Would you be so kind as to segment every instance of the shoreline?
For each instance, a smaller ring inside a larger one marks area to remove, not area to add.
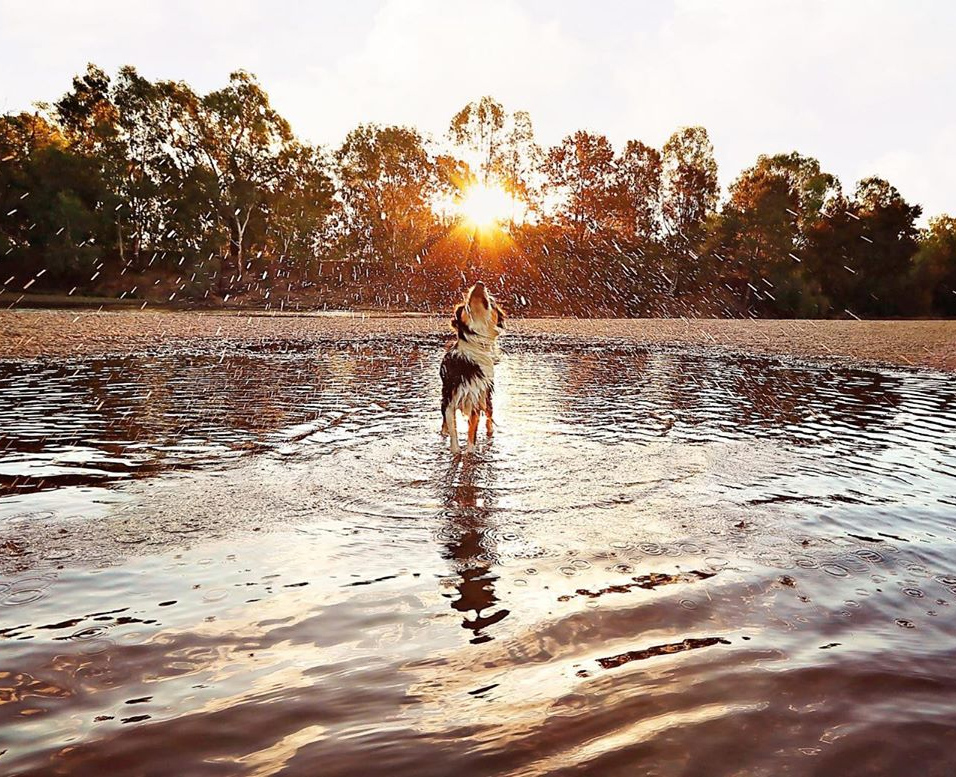
[[[162,350],[172,347],[214,352],[251,345],[308,347],[330,342],[357,342],[383,338],[439,343],[449,333],[444,315],[390,313],[375,311],[306,313],[219,309],[182,311],[164,310],[17,309],[0,311],[0,360],[107,356]],[[598,343],[626,346],[715,348],[725,351],[769,356],[851,361],[956,372],[956,320],[672,319],[627,319],[513,318],[509,318],[509,333],[520,340],[537,339],[579,344]]]

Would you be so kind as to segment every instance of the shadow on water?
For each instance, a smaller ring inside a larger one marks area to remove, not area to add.
[[[444,525],[442,535],[444,539],[443,557],[451,561],[459,581],[455,587],[459,597],[452,602],[452,608],[463,614],[462,627],[473,632],[472,644],[477,644],[491,640],[492,636],[485,630],[502,620],[509,615],[508,609],[494,607],[499,600],[495,594],[495,584],[498,579],[492,568],[496,550],[493,542],[489,517],[494,509],[494,490],[489,484],[494,478],[494,465],[477,453],[453,460],[442,481],[443,517]]]

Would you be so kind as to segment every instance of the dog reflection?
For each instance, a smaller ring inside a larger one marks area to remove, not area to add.
[[[493,542],[489,532],[489,506],[487,502],[489,491],[476,483],[476,477],[484,467],[481,461],[467,458],[460,467],[452,465],[446,476],[444,486],[444,498],[446,527],[443,557],[451,561],[460,581],[455,587],[459,597],[452,602],[452,607],[464,615],[462,627],[473,632],[472,643],[477,644],[491,640],[485,629],[505,618],[510,612],[506,609],[493,610],[499,600],[495,593],[495,583],[499,577],[492,572]]]

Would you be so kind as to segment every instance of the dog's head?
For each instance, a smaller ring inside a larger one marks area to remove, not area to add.
[[[460,337],[467,340],[468,334],[477,334],[484,337],[493,338],[497,337],[504,328],[505,315],[483,283],[479,280],[465,294],[464,301],[456,307],[452,325],[458,332]]]

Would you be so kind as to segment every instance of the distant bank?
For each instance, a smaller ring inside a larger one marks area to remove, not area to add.
[[[444,316],[375,311],[282,313],[277,311],[207,309],[202,311],[120,310],[104,308],[80,310],[0,310],[0,359],[55,358],[106,355],[129,355],[181,349],[218,354],[227,351],[269,348],[326,351],[382,339],[414,348],[439,350],[449,330]],[[665,354],[670,349],[709,349],[807,359],[865,362],[956,371],[956,320],[899,320],[895,321],[742,319],[636,319],[512,318],[503,351],[532,352],[542,345],[576,348],[631,349],[637,355],[648,350]]]

